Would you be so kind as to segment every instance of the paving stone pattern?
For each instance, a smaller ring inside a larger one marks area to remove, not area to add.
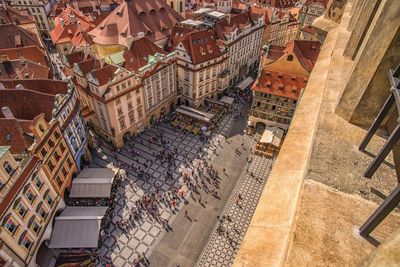
[[[208,242],[198,260],[196,266],[201,267],[231,266],[249,225],[258,202],[275,160],[275,158],[269,159],[260,156],[252,155],[252,160],[248,167],[248,171],[244,170],[238,181],[236,186],[221,215],[221,221],[215,227],[210,237]],[[260,137],[251,138],[252,147]],[[241,198],[238,203],[236,202],[240,193]],[[254,173],[254,178],[249,174]],[[222,216],[226,216],[223,221]],[[231,219],[228,220],[228,215]]]
[[[180,188],[183,183],[178,180],[179,176],[179,170],[185,167],[184,162],[187,158],[193,165],[198,159],[194,160],[198,154],[211,160],[214,154],[218,140],[222,140],[224,135],[228,133],[232,125],[233,115],[228,114],[224,116],[220,124],[213,137],[209,143],[203,143],[198,136],[190,134],[184,134],[184,138],[181,138],[182,132],[168,124],[164,123],[152,127],[148,129],[138,137],[131,142],[139,152],[139,156],[133,156],[129,153],[127,145],[117,153],[118,161],[142,166],[145,161],[155,159],[151,151],[161,151],[163,147],[149,143],[150,138],[158,132],[156,131],[162,131],[164,138],[169,141],[172,149],[178,148],[178,156],[175,157],[176,167],[173,174],[173,179],[166,179],[164,173],[168,163],[161,164],[160,161],[154,160],[150,168],[151,178],[139,178],[137,174],[129,170],[126,172],[127,180],[123,181],[118,189],[118,203],[114,211],[115,212],[114,221],[119,221],[124,218],[128,218],[130,209],[134,204],[134,202],[140,198],[146,193],[154,192],[156,183],[161,187],[161,193],[171,190]],[[143,220],[129,229],[126,233],[113,224],[106,231],[107,237],[102,244],[100,251],[101,255],[110,256],[114,266],[131,266],[132,261],[138,255],[143,252],[148,256],[165,232],[161,224],[154,220],[149,216],[145,215]],[[115,168],[116,160],[111,150],[111,146],[107,144],[103,144],[101,148],[95,153],[92,167],[102,167]],[[171,225],[177,214],[183,205],[178,206],[176,211],[172,211],[161,203],[161,217],[168,220]],[[132,181],[134,185],[133,188],[129,185]]]

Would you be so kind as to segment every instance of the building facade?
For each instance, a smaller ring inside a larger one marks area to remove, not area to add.
[[[223,91],[227,89],[229,82],[227,78],[227,52],[224,47],[217,46],[216,34],[214,30],[204,30],[196,31],[196,30],[186,34],[183,40],[179,41],[175,48],[177,60],[177,76],[178,86],[181,97],[181,103],[192,106],[201,106],[206,98],[216,99]],[[180,32],[180,27],[177,27],[173,32]]]
[[[257,80],[252,88],[253,92],[253,101],[249,117],[249,121],[254,124],[261,122],[267,126],[277,126],[284,129],[288,129],[295,111],[298,99],[306,85],[310,73],[319,54],[321,43],[314,41],[293,41],[285,47],[279,47],[273,46],[267,47],[263,57],[262,68]]]
[[[54,217],[56,211],[62,209],[65,205],[61,197],[57,194],[43,170],[41,162],[36,156],[29,156],[17,162],[11,153],[9,146],[2,146],[0,149],[1,153],[0,158],[1,187],[0,196],[1,201],[0,208],[0,215],[1,223],[0,238],[1,242],[0,249],[0,261],[3,266],[38,266],[38,252],[43,243],[50,238],[52,230],[51,223]]]
[[[314,20],[318,17],[323,15],[325,11],[327,4],[327,0],[308,0],[302,5],[301,9],[299,19],[302,25],[302,27],[311,25]]]
[[[15,0],[11,0],[10,5],[16,9],[25,10],[29,10],[30,14],[34,16],[36,23],[37,28],[42,38],[46,39],[50,39],[49,35],[50,29],[51,31],[50,25],[48,19],[48,15],[51,9],[51,2],[47,0],[31,0],[25,1]]]

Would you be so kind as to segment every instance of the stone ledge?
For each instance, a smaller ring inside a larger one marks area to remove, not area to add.
[[[293,233],[297,210],[299,204],[304,180],[308,170],[317,128],[319,115],[332,59],[332,53],[336,45],[340,31],[344,31],[347,26],[342,23],[341,25],[335,24],[325,19],[321,19],[322,28],[329,31],[322,48],[317,62],[309,79],[287,135],[269,179],[260,199],[254,215],[238,253],[233,266],[280,266],[284,265]],[[349,8],[345,8],[347,15],[349,14]]]

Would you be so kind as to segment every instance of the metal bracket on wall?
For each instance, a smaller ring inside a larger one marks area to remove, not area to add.
[[[359,147],[359,151],[365,151],[365,149],[393,105],[396,105],[398,114],[397,121],[397,125],[383,146],[368,167],[364,174],[364,177],[371,178],[390,152],[400,139],[400,66],[399,64],[395,70],[389,70],[389,78],[391,86],[390,90],[390,94],[380,110]],[[400,202],[400,183],[390,194],[378,208],[360,228],[360,235],[367,238],[370,234],[387,216]]]

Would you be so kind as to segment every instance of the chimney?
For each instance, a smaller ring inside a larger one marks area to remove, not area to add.
[[[0,63],[6,62],[10,60],[9,59],[7,55],[8,54],[1,54],[0,57]]]
[[[129,36],[127,36],[126,40],[128,51],[130,49],[133,43],[134,39],[130,34]]]
[[[139,39],[145,37],[145,33],[144,32],[140,32],[138,33],[137,34],[137,39]]]
[[[1,110],[5,118],[9,119],[13,119],[15,118],[12,112],[9,107],[5,106],[7,107],[2,107]]]
[[[100,58],[99,60],[100,64],[100,67],[103,68],[105,63],[105,59],[104,58]]]
[[[82,22],[78,20],[77,22],[77,26],[80,32],[83,33],[83,29],[81,23]]]
[[[15,89],[20,90],[25,89],[23,85],[21,84],[17,84],[15,87]]]

